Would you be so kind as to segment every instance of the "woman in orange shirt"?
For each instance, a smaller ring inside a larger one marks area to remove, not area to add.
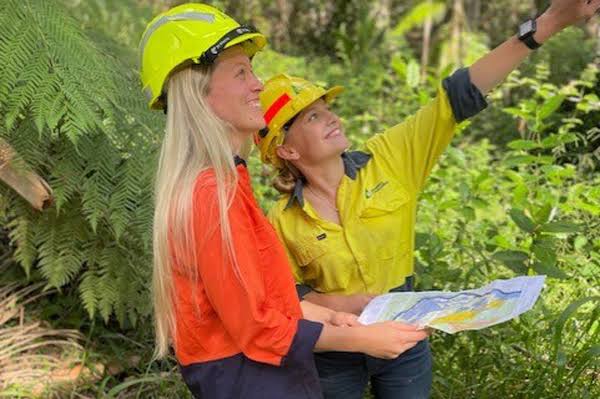
[[[313,350],[357,351],[383,358],[394,358],[427,336],[413,327],[391,322],[367,326],[359,326],[353,318],[310,304],[300,305],[284,248],[255,201],[245,163],[240,156],[244,142],[265,125],[258,96],[263,87],[252,71],[251,57],[265,45],[267,39],[251,27],[242,26],[215,8],[200,4],[188,4],[173,8],[153,19],[146,28],[141,41],[141,77],[152,108],[166,110],[167,122],[157,173],[155,194],[153,294],[158,358],[165,356],[173,346],[185,382],[196,398],[318,398],[322,396],[312,354]],[[307,316],[319,322],[304,319],[303,309]]]

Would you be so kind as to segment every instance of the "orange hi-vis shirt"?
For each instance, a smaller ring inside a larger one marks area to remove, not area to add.
[[[244,287],[237,276],[232,262],[224,251],[222,239],[215,177],[212,169],[200,173],[195,183],[193,198],[193,219],[197,277],[196,281],[181,271],[178,257],[174,259],[175,267],[174,277],[175,293],[176,332],[174,342],[176,357],[181,365],[218,360],[241,353],[254,361],[279,366],[287,355],[299,329],[299,321],[302,315],[287,255],[274,230],[258,206],[251,188],[250,178],[244,162],[240,160],[237,164],[238,182],[228,214],[239,273],[247,287]],[[310,340],[316,342],[320,329],[317,335]]]

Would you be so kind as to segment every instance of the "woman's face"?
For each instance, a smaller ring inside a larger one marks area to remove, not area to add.
[[[236,131],[240,133],[251,134],[264,127],[265,124],[259,99],[259,94],[263,89],[263,85],[254,74],[250,59],[240,46],[234,46],[223,51],[216,60],[209,85],[209,89],[206,99],[213,112],[221,119],[231,124]]]
[[[339,117],[329,109],[329,105],[322,99],[319,99],[299,113],[287,132],[284,144],[293,153],[298,154],[290,159],[292,161],[302,160],[307,163],[313,165],[317,165],[321,162],[339,156],[349,146],[349,142],[344,133],[343,127]]]

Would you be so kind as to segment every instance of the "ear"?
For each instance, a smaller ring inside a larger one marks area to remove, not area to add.
[[[299,159],[300,158],[300,154],[296,151],[294,147],[291,146],[286,144],[282,144],[282,145],[277,146],[276,151],[277,155],[282,159],[290,161],[294,161]]]

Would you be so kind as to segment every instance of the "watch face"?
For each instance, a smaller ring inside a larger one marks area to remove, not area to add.
[[[532,33],[533,29],[533,21],[531,20],[529,20],[520,25],[519,30],[519,37],[523,37],[527,35],[528,34]]]

